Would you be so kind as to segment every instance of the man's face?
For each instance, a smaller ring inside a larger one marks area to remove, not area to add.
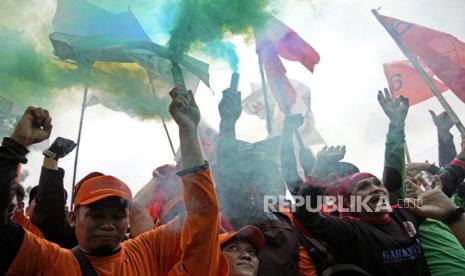
[[[109,197],[86,206],[78,206],[77,210],[70,213],[71,226],[75,227],[75,232],[81,249],[87,253],[104,255],[113,253],[115,250],[119,249],[121,241],[129,226],[129,205],[119,198],[115,197]]]
[[[389,208],[388,192],[379,180],[375,177],[372,177],[361,180],[359,183],[358,182],[353,194],[361,197],[362,201],[369,196],[368,204],[367,204],[372,211],[378,210],[377,214],[378,213],[387,213]],[[378,204],[383,204],[381,203],[388,204],[388,206],[383,205],[379,206]],[[369,210],[362,210],[363,213]]]
[[[253,246],[249,243],[245,241],[237,239],[233,239],[225,244],[222,249],[222,253],[227,257],[229,265],[229,276],[253,276],[257,275],[259,266],[259,262],[256,251]]]

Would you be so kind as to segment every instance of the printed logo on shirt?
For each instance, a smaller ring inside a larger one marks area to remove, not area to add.
[[[404,221],[403,224],[403,225],[409,236],[410,237],[412,238],[413,237],[417,234],[415,227],[412,222],[408,221]]]
[[[274,214],[270,212],[266,212],[266,215],[269,220],[279,220],[279,218]]]
[[[419,258],[419,255],[421,250],[420,243],[418,239],[416,239],[416,241],[414,245],[404,248],[393,249],[389,250],[385,250],[382,252],[383,262],[386,263],[395,263],[399,262],[415,260]]]

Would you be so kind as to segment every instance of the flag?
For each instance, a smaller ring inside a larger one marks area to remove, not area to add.
[[[251,89],[252,93],[248,96],[242,100],[242,108],[245,113],[258,116],[261,119],[266,119],[266,114],[264,97],[261,85],[253,83]],[[275,117],[274,113],[276,108],[276,101],[272,99],[268,99],[268,103],[271,119]],[[267,91],[270,91],[269,86],[267,86]]]
[[[269,46],[270,47],[262,47],[259,53],[266,75],[270,89],[280,109],[284,113],[289,113],[289,107],[295,103],[297,95],[289,80],[286,75],[286,70],[284,66],[278,56],[276,51],[273,47]]]
[[[123,39],[151,41],[136,18],[130,10],[116,14],[103,9],[85,0],[57,0],[57,8],[56,13],[53,19],[53,25],[56,32],[82,36],[99,35],[105,35]]]
[[[465,44],[452,35],[411,23],[385,16],[381,16],[388,28],[397,40],[407,47],[414,55],[418,57],[436,74],[438,78],[454,92],[461,100],[465,102],[465,79]]]
[[[291,61],[298,61],[313,73],[315,65],[319,62],[320,58],[319,54],[303,39],[293,30],[276,18],[271,15],[264,30],[258,33],[257,38],[258,39],[257,46],[257,52],[260,52],[262,47],[267,47],[266,44],[271,43],[278,55]]]
[[[289,113],[289,108],[296,103],[297,94],[286,75],[286,70],[279,57],[279,56],[292,61],[298,61],[306,67],[309,71],[313,72],[314,66],[318,63],[320,58],[317,52],[293,30],[274,17],[270,17],[267,27],[256,35],[256,49],[261,59],[270,88],[282,112]]]
[[[54,54],[61,59],[71,59],[79,63],[90,64],[97,61],[104,62],[137,63],[150,72],[154,79],[153,83],[156,91],[170,91],[174,85],[171,73],[172,64],[170,60],[173,56],[172,52],[166,48],[150,41],[137,19],[130,10],[119,14],[112,13],[84,0],[58,0],[56,13],[54,19],[54,27],[56,32],[49,35],[54,47]],[[178,62],[182,67],[188,89],[195,91],[198,85],[199,77],[209,88],[208,64],[186,55],[178,56]]]
[[[434,50],[430,47],[426,47],[426,54],[424,60],[427,64],[431,64],[431,68],[435,71],[437,75],[454,93],[461,101],[465,103],[465,68],[454,62],[446,55],[438,52]]]
[[[304,117],[304,122],[299,130],[305,145],[310,146],[322,145],[326,144],[324,140],[315,128],[315,122],[311,107],[311,90],[304,84],[295,80],[290,80],[290,82],[296,92],[296,101],[290,108],[291,113],[296,114],[302,114]],[[256,84],[252,84],[252,93],[242,100],[243,111],[248,114],[257,116],[262,119],[266,119],[264,108],[264,103],[262,89],[260,85]],[[282,134],[282,124],[284,119],[284,115],[276,110],[276,101],[272,98],[269,99],[270,112],[272,116],[271,120],[273,124],[273,131],[270,135],[271,138]]]
[[[389,87],[394,96],[404,96],[409,98],[410,105],[413,105],[422,102],[434,96],[431,90],[421,77],[418,72],[409,61],[395,61],[393,62],[383,64],[385,75],[388,81]],[[449,88],[440,81],[435,78],[435,74],[428,68],[426,66],[422,66],[428,76],[433,82],[440,92],[445,92]]]
[[[105,35],[80,36],[76,35],[59,33],[55,32],[49,36],[54,48],[54,54],[61,59],[65,60],[69,59],[82,63],[105,62],[128,63],[137,63],[146,69],[150,71],[156,85],[157,91],[170,91],[174,85],[171,73],[172,64],[169,59],[172,55],[168,49],[155,43],[146,41],[132,41]],[[187,88],[193,91],[197,88],[199,81],[199,77],[208,87],[209,83],[208,64],[201,61],[185,55],[178,56],[179,64],[182,66]]]

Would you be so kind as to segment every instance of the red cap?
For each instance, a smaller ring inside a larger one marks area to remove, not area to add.
[[[257,253],[261,251],[265,245],[265,237],[260,229],[252,225],[247,225],[242,228],[236,232],[234,231],[229,232],[220,234],[219,239],[220,247],[224,244],[234,238],[242,239],[250,243],[255,249]]]
[[[76,185],[76,195],[74,201],[74,206],[81,205],[87,205],[103,199],[107,197],[111,197],[114,196],[122,198],[132,203],[132,194],[129,188],[125,183],[118,179],[112,176],[106,175],[99,173],[92,173],[88,175]]]

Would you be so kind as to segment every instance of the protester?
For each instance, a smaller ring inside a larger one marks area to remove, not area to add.
[[[79,244],[78,248],[90,262],[95,270],[104,275],[111,275],[115,273],[147,275],[167,275],[170,270],[174,273],[186,272],[195,275],[217,275],[211,271],[218,271],[219,255],[208,250],[219,247],[218,238],[219,219],[216,198],[207,167],[202,158],[195,130],[198,120],[198,111],[187,110],[180,101],[173,101],[173,116],[180,128],[180,137],[182,152],[183,183],[186,206],[186,216],[184,220],[182,234],[171,230],[173,225],[161,226],[127,242],[121,243],[122,238],[129,224],[129,208],[132,198],[129,188],[117,178],[110,176],[98,176],[85,181],[77,192],[74,202],[76,209],[70,214]],[[26,147],[49,137],[52,128],[51,120],[46,110],[29,107],[10,137],[5,139],[0,149],[1,209],[1,272],[23,275],[54,273],[72,275],[80,275],[79,264],[71,251],[60,248],[55,244],[39,239],[12,222],[7,216],[8,207],[11,201],[16,168],[19,162],[26,163]],[[181,261],[180,257],[179,243],[184,254]],[[191,254],[195,249],[204,253]],[[176,220],[172,224],[180,223]]]
[[[459,275],[465,273],[465,251],[453,234],[448,226],[440,221],[427,218],[421,225],[419,229],[419,235],[428,265],[433,276],[438,275]],[[411,163],[407,165],[407,173],[408,177],[406,181],[407,193],[406,197],[416,198],[423,193],[425,189],[429,189],[428,180],[432,180],[432,175],[436,174],[451,173],[448,171],[442,171],[436,166],[429,163]],[[444,112],[436,116],[434,112],[430,111],[438,133],[439,153],[440,167],[448,167],[451,162],[453,163],[449,166],[455,166],[453,161],[455,157],[462,158],[458,156],[453,143],[453,137],[450,133],[450,129],[453,125],[446,112]]]
[[[184,208],[181,187],[182,187],[180,178],[176,174],[176,167],[173,165],[166,164],[155,169],[152,173],[152,179],[145,185],[141,189],[134,197],[134,201],[142,207],[148,210],[149,213],[153,220],[158,224],[165,224],[176,216],[184,212]]]
[[[425,218],[430,218],[435,220],[444,221],[450,228],[463,247],[465,247],[465,219],[464,210],[453,204],[453,203],[441,189],[441,183],[439,178],[437,178],[437,185],[419,196],[418,198],[407,198],[406,201],[407,205],[410,209],[414,213]],[[460,275],[450,271],[441,271],[446,275]],[[460,274],[463,274],[464,270],[460,270]]]
[[[356,173],[345,178],[341,183],[338,190],[338,194],[343,197],[343,206],[347,208],[355,206],[354,196],[358,196],[361,202],[368,202],[357,209],[352,209],[349,213],[353,218],[349,217],[337,218],[324,215],[319,212],[310,211],[303,207],[299,207],[294,215],[303,226],[309,231],[311,235],[326,242],[336,250],[341,258],[346,262],[358,265],[372,275],[430,275],[417,234],[418,225],[422,223],[414,215],[399,208],[390,208],[388,198],[390,196],[388,191],[375,176],[367,173]],[[383,109],[391,120],[390,132],[395,129],[402,129],[408,109],[408,100],[402,97],[394,100],[386,89],[384,96],[380,91],[378,98]],[[385,163],[387,170],[389,187],[402,187],[402,176],[404,168],[403,157],[396,160],[396,152],[388,150],[389,144],[387,140],[386,152],[388,153]],[[300,194],[315,199],[311,206],[316,207],[315,190],[311,185],[307,185],[301,189]],[[391,195],[391,200],[398,198],[398,193]],[[403,144],[401,139],[396,145]]]
[[[229,276],[254,276],[258,274],[259,264],[258,255],[265,245],[265,238],[260,230],[254,226],[248,225],[235,232],[234,231],[221,234],[219,238],[222,253],[227,258],[229,270]]]
[[[24,211],[24,202],[23,202],[25,195],[25,191],[21,184],[17,183],[16,186],[15,197],[12,203],[16,205],[12,219],[15,223],[17,223],[22,226],[27,230],[32,233],[39,237],[43,238],[44,237],[40,229],[35,225],[25,216]]]

